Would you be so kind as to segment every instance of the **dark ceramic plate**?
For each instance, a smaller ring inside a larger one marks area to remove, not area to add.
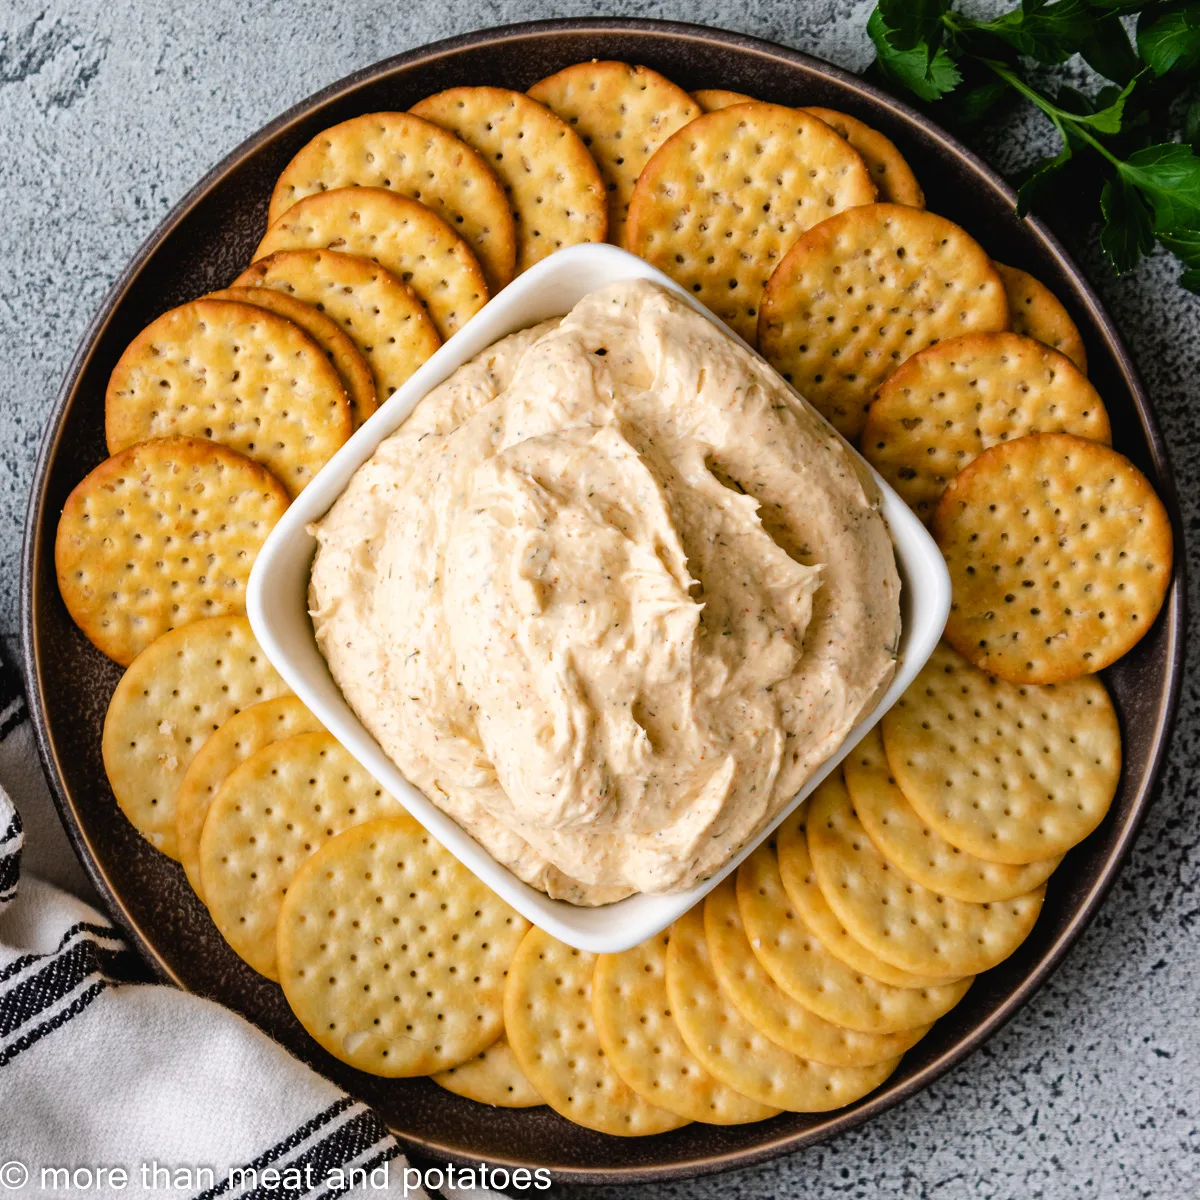
[[[99,742],[105,708],[121,670],[92,648],[69,620],[54,583],[53,542],[58,513],[71,487],[104,457],[103,393],[109,373],[127,342],[163,309],[227,284],[247,262],[262,230],[273,180],[296,150],[323,127],[363,112],[406,108],[429,93],[452,85],[490,83],[522,89],[565,65],[593,58],[615,58],[651,65],[688,88],[720,85],[791,105],[816,104],[846,110],[884,131],[899,145],[925,187],[930,208],[965,225],[999,260],[1031,270],[1063,299],[1084,334],[1092,377],[1111,411],[1115,444],[1151,476],[1178,523],[1178,509],[1162,438],[1128,352],[1085,279],[1042,224],[1014,218],[1012,191],[978,159],[911,110],[838,68],[766,42],[694,26],[629,20],[539,22],[473,34],[392,58],[333,85],[271,123],[212,170],[169,215],[115,284],[70,366],[43,442],[28,515],[23,567],[22,624],[27,692],[47,773],[75,847],[114,917],[160,977],[236,1009],[329,1077],[376,1108],[412,1149],[435,1158],[550,1167],[559,1179],[614,1182],[685,1176],[760,1161],[851,1127],[913,1094],[980,1045],[1038,989],[1092,916],[1131,846],[1157,774],[1180,683],[1184,591],[1178,574],[1160,619],[1138,647],[1106,676],[1121,715],[1126,768],[1108,820],[1053,875],[1041,920],[1016,955],[978,980],[965,1001],[910,1053],[887,1084],[861,1103],[827,1116],[783,1115],[761,1124],[731,1128],[693,1126],[644,1140],[607,1137],[567,1123],[549,1110],[491,1111],[442,1091],[427,1080],[384,1081],[356,1072],[323,1053],[292,1017],[278,987],[256,975],[227,948],[176,865],[151,848],[122,817],[104,781]]]

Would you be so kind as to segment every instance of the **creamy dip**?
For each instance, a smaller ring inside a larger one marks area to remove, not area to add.
[[[898,575],[875,484],[844,445],[770,368],[668,292],[632,281],[589,294],[566,317],[502,339],[429,394],[361,469],[320,524],[309,599],[318,642],[347,701],[408,779],[524,881],[576,904],[604,904],[634,892],[679,892],[713,873],[780,810],[876,700],[892,676],[900,628]]]

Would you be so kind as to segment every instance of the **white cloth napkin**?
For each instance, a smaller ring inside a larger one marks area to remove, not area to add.
[[[131,981],[145,974],[109,919],[82,898],[91,892],[50,805],[15,672],[0,663],[0,1196],[202,1197],[206,1200],[245,1200],[426,1197],[421,1178],[375,1113],[319,1076],[246,1021],[213,1002],[164,986]],[[428,1179],[448,1195],[482,1200],[493,1192],[445,1185],[443,1172]],[[452,1182],[473,1182],[459,1168]]]

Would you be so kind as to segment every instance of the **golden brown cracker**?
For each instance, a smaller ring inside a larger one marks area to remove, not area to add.
[[[430,1074],[470,1062],[502,1035],[505,976],[529,924],[465,868],[408,815],[397,811],[390,816],[357,824],[329,840],[294,874],[279,912],[277,940],[279,976],[288,1004],[309,1033],[336,1058],[370,1074],[392,1078]]]
[[[766,1119],[781,1110],[750,1099],[712,1076],[688,1049],[673,1018],[666,986],[666,958],[669,933],[663,932],[622,953],[599,956],[592,980],[592,1007],[596,1031],[607,1060],[627,1084],[643,1098],[691,1120],[720,1125],[740,1124]]]
[[[879,201],[924,208],[924,194],[911,168],[893,142],[883,134],[864,122],[844,112],[817,106],[804,106],[802,110],[824,121],[842,137],[861,155],[876,186]]]
[[[289,503],[285,487],[265,468],[217,443],[191,438],[165,438],[137,444],[98,465],[68,496],[57,527],[55,560],[59,588],[72,619],[100,651],[124,665],[170,629],[204,618],[244,611],[245,587],[256,552]]]
[[[945,636],[955,648],[982,669],[1013,682],[1059,683],[1102,669],[1130,650],[1148,631],[1165,599],[1172,573],[1173,537],[1169,515],[1147,478],[1124,456],[1104,445],[1064,433],[1037,433],[987,449],[946,487],[930,526],[951,574],[952,600]]]
[[[268,978],[277,979],[276,928],[281,904],[297,871],[323,844],[353,826],[395,813],[398,805],[328,732],[298,734],[263,746],[231,772],[211,802],[201,835],[199,855],[203,898],[221,934],[244,961]]]
[[[761,1033],[799,1057],[834,1066],[870,1066],[901,1055],[929,1031],[929,1025],[889,1034],[865,1034],[828,1022],[782,990],[758,961],[747,937],[738,906],[734,878],[727,879],[710,892],[704,903],[705,930],[712,966],[721,989],[745,1019]]]
[[[348,186],[382,187],[425,204],[460,234],[471,248],[484,271],[490,291],[497,292],[512,280],[515,260],[515,228],[512,213],[500,182],[481,155],[443,128],[410,113],[389,111],[363,114],[321,131],[292,158],[275,185],[268,213],[268,226],[304,196]]]
[[[203,899],[199,860],[199,842],[209,807],[224,780],[244,760],[267,744],[300,733],[321,731],[322,726],[297,697],[288,695],[254,703],[227,719],[203,741],[185,773],[176,798],[175,830],[177,855],[194,890]]]
[[[856,813],[872,842],[887,861],[924,887],[953,899],[979,903],[1009,900],[1027,893],[1042,885],[1061,861],[1059,855],[1016,866],[992,862],[972,854],[952,844],[918,815],[894,780],[890,770],[880,730],[877,726],[850,753],[843,763],[846,784]]]
[[[245,616],[224,616],[190,623],[165,634],[140,653],[123,675],[108,704],[102,738],[103,764],[115,797],[128,819],[152,844],[172,858],[179,858],[176,827],[178,793],[195,757],[212,734],[243,709],[289,694],[286,686],[261,650]]]
[[[1064,306],[1048,288],[1033,276],[1019,269],[994,262],[994,266],[1004,283],[1009,303],[1013,331],[1036,339],[1065,355],[1086,375],[1087,371],[1086,350],[1080,333]]]
[[[871,405],[861,440],[863,454],[923,520],[929,520],[946,484],[988,447],[1035,432],[1067,432],[1108,444],[1112,437],[1105,405],[1093,386],[1069,359],[1034,339],[1010,332],[971,333],[942,341],[913,355],[886,378]]]
[[[564,944],[538,928],[529,930],[512,963],[505,991],[504,1014],[507,1036],[523,1073],[549,1105],[568,1120],[603,1133],[633,1137],[664,1132],[688,1123],[684,1117],[644,1100],[623,1081],[606,1058],[595,1029],[592,1013],[592,979],[596,956]]]
[[[105,397],[106,440],[112,455],[148,439],[178,436],[211,439],[265,466],[295,496],[349,437],[353,427],[348,397],[336,370],[314,339],[292,321],[256,305],[205,298],[169,310],[144,329],[125,350],[111,375]]]
[[[352,186],[308,196],[287,210],[268,230],[253,255],[256,261],[283,250],[328,249],[370,258],[410,286],[427,309],[441,338],[446,340],[487,303],[489,292],[481,267],[465,240],[433,210],[410,198],[382,188]]]
[[[796,1056],[756,1030],[721,991],[711,961],[702,910],[697,905],[671,927],[667,958],[667,985],[672,1013],[685,1043],[704,1067],[729,1087],[765,1105],[790,1111],[824,1112],[850,1104],[883,1083],[899,1063],[898,1057],[871,1066],[830,1066]]]
[[[206,294],[205,299],[228,300],[254,305],[270,310],[303,329],[323,351],[337,372],[349,400],[353,427],[358,428],[376,409],[374,380],[368,365],[351,338],[329,317],[313,306],[287,293],[268,288],[231,287]]]
[[[703,112],[710,112],[740,104],[757,102],[755,98],[743,93],[727,89],[716,88],[694,90],[691,95]]]
[[[944,643],[939,645],[907,691],[884,717],[881,726],[890,772],[917,814],[950,843],[982,859],[1019,866],[1063,854],[1089,834],[1104,817],[1114,797],[1121,769],[1121,741],[1117,717],[1103,684],[1094,676],[1042,687],[1004,682],[977,669]]]
[[[642,172],[630,202],[626,246],[677,281],[746,340],[754,345],[764,286],[779,263],[802,232],[848,207],[872,203],[876,189],[860,156],[825,123],[807,114],[775,104],[737,105],[703,115],[674,134],[656,152]]]
[[[646,163],[666,138],[701,114],[700,106],[683,89],[652,69],[622,62],[593,60],[576,64],[543,79],[528,89],[528,94],[567,122],[578,134],[596,162],[606,188],[608,208],[608,241],[623,246],[627,211],[637,179]]]
[[[235,279],[235,287],[266,288],[283,292],[311,305],[332,318],[355,343],[367,362],[373,377],[377,404],[384,403],[442,343],[432,318],[412,288],[370,258],[329,250],[279,251],[253,263]]]
[[[444,1089],[468,1099],[496,1107],[525,1108],[543,1105],[545,1103],[522,1072],[506,1036],[502,1037],[480,1052],[475,1058],[431,1076],[432,1081]]]
[[[758,323],[758,345],[768,361],[847,437],[858,437],[876,389],[892,371],[913,354],[935,342],[965,333],[1008,329],[1009,317],[1005,288],[983,248],[960,227],[928,210],[883,203],[855,207],[821,222],[798,239],[772,275],[764,293]]]
[[[414,105],[410,111],[452,132],[484,157],[506,190],[516,221],[516,270],[517,275],[559,248],[580,243],[605,241],[607,229],[606,191],[600,172],[578,135],[548,108],[522,93],[503,88],[485,87],[455,87],[431,96]]]
[[[906,970],[953,975],[976,974],[999,964],[1017,949],[1032,929],[1043,904],[1045,886],[1009,900],[979,903],[956,900],[927,889],[904,874],[879,853],[855,813],[847,790],[840,780],[836,786],[821,788],[812,796],[807,824],[808,848],[822,892],[844,925],[877,955]]]

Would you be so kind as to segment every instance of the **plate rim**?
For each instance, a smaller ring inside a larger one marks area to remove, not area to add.
[[[410,67],[454,56],[461,51],[568,33],[631,34],[671,41],[691,41],[749,52],[838,83],[918,129],[945,153],[962,161],[1007,205],[1016,206],[1016,193],[993,167],[918,110],[847,70],[812,55],[755,36],[693,23],[642,18],[586,17],[509,23],[440,39],[362,67],[302,99],[259,128],[210,168],[163,217],[116,277],[80,338],[46,418],[31,479],[20,560],[19,630],[21,671],[38,753],[55,804],[71,844],[108,912],[159,981],[187,990],[125,908],[75,815],[49,729],[34,623],[42,558],[39,534],[46,518],[46,481],[77,395],[79,381],[117,308],[155,250],[203,197],[270,139],[346,93]],[[556,1182],[634,1183],[687,1178],[756,1165],[853,1128],[907,1100],[980,1048],[1039,991],[1095,916],[1130,853],[1156,790],[1179,706],[1186,635],[1186,556],[1176,483],[1166,443],[1132,355],[1086,275],[1040,218],[1026,215],[1024,222],[1075,285],[1088,316],[1109,347],[1128,387],[1157,475],[1158,489],[1173,523],[1176,550],[1172,583],[1159,618],[1164,627],[1167,686],[1155,717],[1155,732],[1147,768],[1131,801],[1129,815],[1071,918],[1027,978],[984,1020],[895,1090],[877,1094],[853,1108],[823,1115],[817,1125],[767,1138],[759,1145],[653,1166],[552,1168]],[[467,1165],[480,1161],[434,1139],[398,1133],[400,1141],[420,1153]],[[524,1160],[489,1154],[486,1160],[503,1167],[529,1166]]]

